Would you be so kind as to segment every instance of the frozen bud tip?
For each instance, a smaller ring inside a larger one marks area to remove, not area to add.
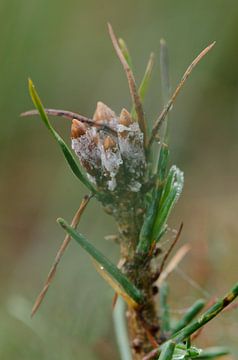
[[[127,110],[123,108],[120,115],[119,119],[119,123],[122,125],[123,125],[127,127],[133,123],[133,122],[132,118],[130,114]]]
[[[93,119],[95,122],[108,121],[109,121],[115,118],[116,116],[116,114],[106,105],[102,102],[98,101],[97,104],[96,110],[94,114]]]
[[[72,120],[71,133],[71,138],[78,138],[83,135],[85,134],[87,129],[85,124],[78,120],[74,119]]]

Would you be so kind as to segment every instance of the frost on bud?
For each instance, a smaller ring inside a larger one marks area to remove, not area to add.
[[[143,143],[143,135],[137,122],[133,122],[130,113],[124,108],[119,117],[106,105],[101,102],[98,102],[93,118],[95,126],[82,123],[73,119],[72,128],[72,147],[76,153],[82,165],[86,170],[90,180],[96,185],[99,191],[114,193],[118,195],[129,191],[136,192],[140,190],[143,180],[145,172],[145,157]]]

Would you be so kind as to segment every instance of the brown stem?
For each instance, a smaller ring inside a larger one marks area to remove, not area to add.
[[[120,202],[116,206],[116,211],[114,215],[116,219],[120,235],[121,255],[122,259],[124,259],[122,269],[125,274],[143,293],[145,300],[144,304],[137,309],[128,308],[127,315],[127,320],[133,359],[134,360],[140,360],[155,347],[158,346],[159,332],[159,322],[157,314],[156,304],[153,291],[153,283],[152,279],[153,275],[151,264],[151,257],[143,258],[136,256],[136,247],[137,245],[143,217],[143,212],[139,211],[142,205],[141,200],[142,196],[139,194],[131,197],[120,198]]]
[[[146,125],[143,108],[140,96],[138,92],[135,79],[132,71],[126,60],[120,47],[118,43],[118,41],[115,35],[112,27],[110,23],[108,23],[108,28],[112,43],[119,59],[123,67],[127,77],[130,92],[133,103],[137,116],[139,125],[141,130],[144,135],[144,143],[145,149],[147,146],[147,134]]]
[[[111,127],[106,124],[105,121],[98,121],[96,122],[93,120],[77,113],[70,111],[58,109],[51,109],[45,108],[44,110],[46,114],[53,116],[57,116],[66,118],[67,119],[71,120],[75,119],[81,121],[81,122],[89,125],[90,126],[98,127],[98,128],[109,132],[116,136],[117,136],[117,132]],[[39,114],[38,110],[31,110],[21,113],[20,115],[24,117],[27,116],[39,115]]]
[[[182,222],[178,231],[174,240],[166,253],[163,258],[161,265],[160,264],[159,274],[161,274],[164,268],[164,266],[166,262],[167,259],[171,253],[174,247],[178,241],[180,237],[183,227],[183,223]]]

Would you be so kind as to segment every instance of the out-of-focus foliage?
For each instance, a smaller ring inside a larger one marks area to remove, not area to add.
[[[237,189],[238,125],[237,117],[238,77],[237,57],[238,19],[238,4],[236,0],[196,1],[91,1],[1,0],[0,5],[1,30],[0,35],[0,112],[1,116],[0,151],[1,168],[0,179],[0,235],[1,239],[0,266],[1,293],[0,298],[0,359],[88,359],[117,359],[117,352],[111,329],[111,300],[113,293],[100,279],[76,244],[72,244],[65,255],[54,283],[41,309],[32,321],[29,317],[31,307],[64,234],[54,221],[59,215],[70,220],[86,191],[73,176],[66,165],[61,153],[38,118],[19,118],[20,113],[32,107],[27,90],[27,77],[32,76],[46,106],[74,110],[91,117],[97,101],[101,100],[119,112],[122,107],[131,108],[126,79],[107,35],[106,21],[111,21],[117,33],[128,43],[139,84],[151,49],[157,56],[154,73],[145,102],[147,120],[153,120],[162,104],[159,71],[158,51],[160,37],[166,38],[169,47],[172,89],[176,84],[186,67],[200,50],[213,41],[217,41],[216,46],[193,73],[171,113],[171,156],[185,174],[184,193],[173,215],[172,228],[184,221],[183,241],[192,243],[192,250],[180,268],[204,288],[202,296],[220,295],[236,281],[237,265],[237,227],[238,195]],[[92,201],[84,215],[79,229],[105,253],[116,261],[118,257],[116,246],[102,238],[115,230],[112,220]],[[228,313],[208,326],[198,341],[198,346],[217,345],[230,345],[237,352],[237,313]],[[189,306],[201,292],[187,283],[176,271],[171,277],[174,288],[170,295],[172,309],[176,318],[176,310]],[[69,141],[69,125],[66,120],[52,119],[60,134]]]

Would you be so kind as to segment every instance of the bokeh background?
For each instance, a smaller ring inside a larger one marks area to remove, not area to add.
[[[69,170],[58,148],[38,118],[19,118],[21,112],[32,108],[27,88],[27,77],[32,77],[46,106],[72,110],[91,116],[98,100],[102,100],[118,112],[123,107],[130,107],[130,99],[125,76],[112,48],[105,22],[111,21],[117,34],[126,40],[133,56],[137,79],[141,79],[150,50],[159,55],[159,41],[162,36],[167,40],[170,56],[171,84],[173,89],[186,67],[201,49],[213,41],[217,41],[215,48],[201,63],[187,83],[171,114],[171,161],[179,165],[185,172],[185,190],[169,224],[175,229],[183,219],[185,225],[181,243],[190,242],[192,249],[179,268],[202,288],[187,281],[177,272],[172,273],[170,302],[176,318],[177,311],[190,305],[197,297],[221,296],[237,280],[238,224],[238,167],[238,120],[238,2],[234,0],[157,0],[152,1],[130,0],[113,1],[77,0],[0,0],[0,112],[1,116],[0,139],[0,237],[0,359],[7,360],[119,359],[113,332],[111,304],[113,293],[94,270],[87,256],[76,244],[72,243],[61,263],[55,280],[42,307],[32,321],[29,316],[30,310],[64,235],[55,220],[59,215],[70,221],[86,191]],[[104,240],[104,236],[116,231],[111,218],[103,213],[99,205],[92,201],[83,217],[80,227],[81,231],[113,260],[117,262],[119,250],[116,245]],[[227,313],[210,323],[197,342],[198,345],[229,345],[233,350],[233,360],[238,357],[238,310]],[[162,105],[159,66],[157,59],[150,91],[146,100],[146,116],[152,122]],[[58,130],[69,143],[69,123],[61,119],[51,119]]]

